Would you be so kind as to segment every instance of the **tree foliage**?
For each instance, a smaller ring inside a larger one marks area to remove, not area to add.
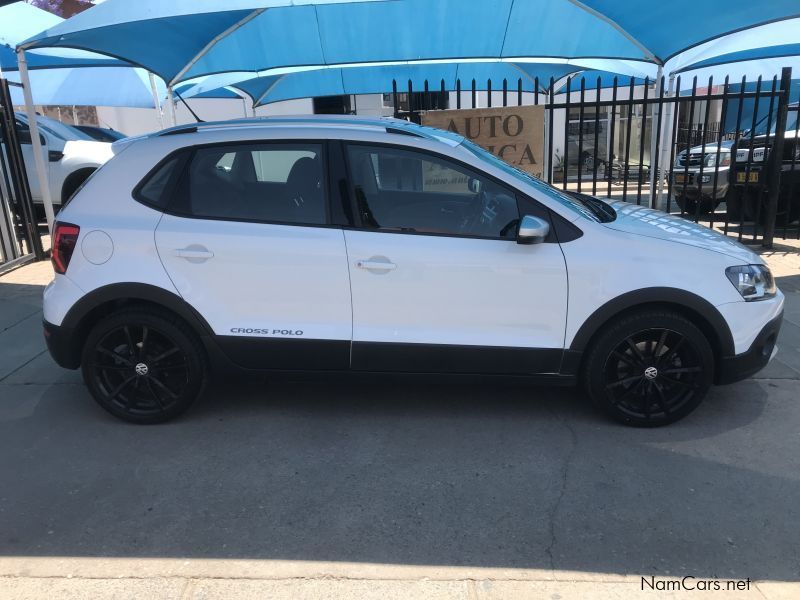
[[[63,18],[68,18],[93,6],[92,2],[88,0],[29,0],[29,3],[36,7],[60,16]]]

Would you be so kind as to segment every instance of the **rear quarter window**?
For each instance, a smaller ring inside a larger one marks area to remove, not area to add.
[[[134,193],[134,198],[147,205],[160,210],[165,210],[169,203],[172,190],[185,162],[186,154],[180,153],[165,160],[148,174],[137,187]]]

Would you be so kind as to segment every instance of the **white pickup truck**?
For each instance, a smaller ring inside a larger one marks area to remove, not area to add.
[[[88,135],[73,127],[43,116],[37,116],[37,122],[52,201],[56,212],[89,176],[112,156],[110,143],[96,141]],[[42,193],[37,175],[27,116],[23,113],[15,113],[17,129],[34,204],[39,216],[44,215]]]

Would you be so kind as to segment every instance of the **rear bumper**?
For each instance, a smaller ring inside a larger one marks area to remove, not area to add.
[[[776,343],[782,322],[783,311],[779,315],[767,323],[761,330],[747,351],[731,357],[723,357],[720,361],[716,380],[716,384],[727,384],[745,379],[756,373],[765,367],[772,357],[776,348]]]
[[[44,335],[47,347],[50,354],[56,363],[63,368],[72,369],[77,369],[80,365],[81,360],[80,349],[75,342],[74,330],[51,324],[47,320],[43,321]]]

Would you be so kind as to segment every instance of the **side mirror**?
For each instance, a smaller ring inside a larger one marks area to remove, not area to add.
[[[537,244],[544,242],[548,235],[550,230],[550,225],[544,220],[534,216],[528,215],[524,215],[521,220],[517,235],[517,243],[526,245]]]

